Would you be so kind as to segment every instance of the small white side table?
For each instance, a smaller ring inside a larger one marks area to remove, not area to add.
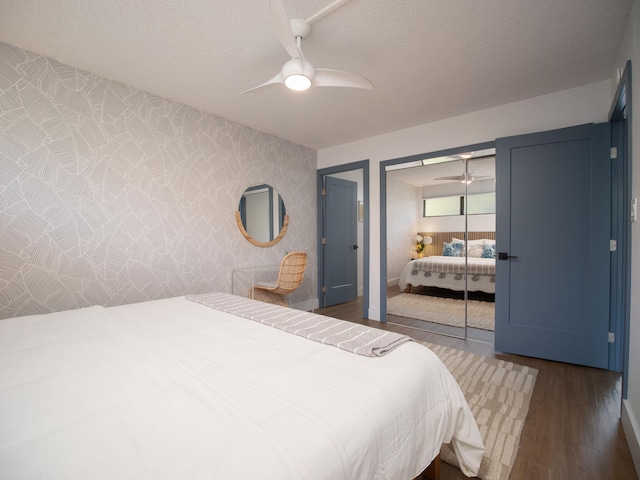
[[[253,298],[253,289],[256,284],[265,285],[276,285],[280,266],[279,265],[269,265],[249,267],[243,267],[237,268],[232,271],[232,294],[245,297]]]

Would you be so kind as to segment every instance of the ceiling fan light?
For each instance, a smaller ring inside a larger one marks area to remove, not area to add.
[[[304,75],[300,74],[292,74],[285,78],[284,82],[287,87],[292,90],[298,91],[302,91],[306,90],[310,88],[312,83],[310,79]]]
[[[303,91],[311,87],[315,75],[315,71],[311,64],[307,62],[302,58],[294,58],[285,63],[282,69],[281,73],[285,86],[292,90]]]

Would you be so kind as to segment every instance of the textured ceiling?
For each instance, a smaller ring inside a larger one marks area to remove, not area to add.
[[[308,147],[319,149],[610,78],[632,0],[486,0],[482,1],[420,0],[352,0],[314,23],[312,34],[303,43],[305,54],[314,66],[347,70],[370,79],[375,89],[317,88],[297,94],[276,84],[242,96],[240,92],[274,77],[288,58],[272,30],[267,0],[0,0],[0,41],[55,58],[64,63],[166,97]],[[331,0],[283,0],[289,16],[306,19],[328,4]]]

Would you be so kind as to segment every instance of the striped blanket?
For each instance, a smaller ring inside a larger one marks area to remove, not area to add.
[[[455,257],[433,256],[414,260],[412,263],[412,274],[415,275],[419,272],[448,273],[459,275],[463,275],[467,273],[470,275],[495,275],[495,259],[469,258],[465,265],[465,257]]]
[[[412,339],[408,336],[356,324],[317,314],[265,303],[229,294],[216,292],[207,294],[187,295],[186,299],[223,312],[229,313],[273,327],[321,343],[331,345],[346,351],[368,357],[377,357],[385,355],[400,345]]]

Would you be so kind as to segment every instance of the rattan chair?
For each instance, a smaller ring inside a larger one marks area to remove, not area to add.
[[[261,285],[257,285],[249,292],[249,296],[257,300],[287,307],[288,305],[284,295],[292,292],[299,287],[303,279],[307,261],[307,255],[303,252],[293,252],[286,255],[283,259],[280,266],[277,283],[275,286]]]

